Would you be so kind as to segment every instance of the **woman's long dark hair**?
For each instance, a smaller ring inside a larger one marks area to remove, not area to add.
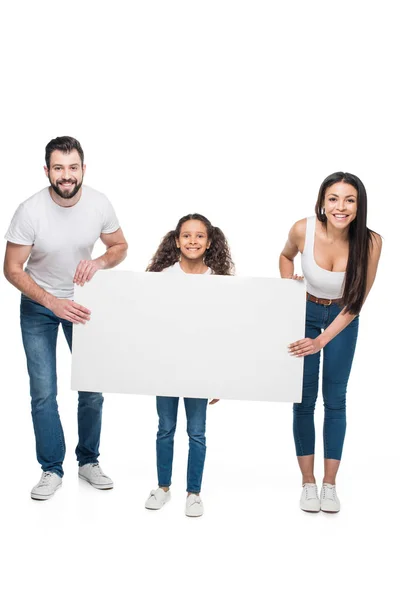
[[[204,262],[216,275],[232,275],[234,272],[234,266],[227,241],[221,229],[213,226],[209,220],[201,214],[195,213],[184,216],[180,219],[175,229],[167,233],[162,240],[146,271],[159,272],[176,263],[180,257],[180,251],[176,245],[176,241],[179,237],[182,225],[187,221],[192,220],[196,220],[200,221],[206,226],[208,239],[211,243],[210,247],[206,252],[204,258]]]
[[[326,228],[327,218],[323,209],[326,189],[335,184],[342,181],[353,186],[357,191],[357,210],[356,217],[349,225],[349,253],[345,276],[344,289],[342,297],[345,311],[351,314],[358,314],[361,309],[366,291],[367,273],[370,253],[373,241],[372,235],[374,232],[367,227],[367,193],[364,185],[358,177],[352,174],[343,172],[337,172],[328,176],[322,183],[319,191],[318,198],[315,208],[315,212],[318,219]]]

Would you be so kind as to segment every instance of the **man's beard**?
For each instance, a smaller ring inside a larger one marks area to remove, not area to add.
[[[82,185],[83,181],[82,179],[79,183],[76,183],[74,187],[72,189],[68,190],[62,190],[62,189],[58,187],[57,183],[54,183],[49,179],[50,184],[52,188],[56,193],[56,194],[65,199],[70,199],[74,197],[80,189]],[[71,180],[62,180],[60,182],[68,182]]]

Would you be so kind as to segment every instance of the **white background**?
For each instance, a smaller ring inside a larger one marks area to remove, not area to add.
[[[298,507],[301,486],[291,433],[291,406],[270,403],[222,402],[210,408],[208,418],[208,452],[203,489],[205,517],[191,521],[184,516],[186,447],[185,421],[181,410],[176,439],[172,502],[159,513],[146,512],[143,506],[149,490],[156,485],[155,458],[156,415],[154,402],[148,397],[106,396],[100,463],[116,482],[113,492],[100,492],[78,481],[74,458],[76,407],[75,393],[69,391],[70,361],[64,340],[59,346],[59,402],[67,443],[64,486],[50,502],[31,502],[29,491],[39,478],[30,414],[28,384],[18,322],[18,292],[2,279],[2,417],[0,427],[2,547],[7,551],[1,585],[8,588],[6,598],[85,597],[147,598],[342,597],[373,595],[394,599],[396,549],[388,549],[398,527],[398,333],[395,249],[398,221],[399,114],[398,65],[399,45],[395,2],[333,2],[180,1],[114,2],[72,0],[66,4],[47,1],[9,3],[2,11],[0,49],[2,58],[1,135],[2,194],[1,231],[5,231],[18,204],[47,184],[42,171],[45,144],[56,135],[73,135],[81,141],[86,154],[86,183],[106,193],[114,204],[131,249],[123,269],[144,270],[161,237],[191,210],[203,213],[228,236],[239,275],[278,276],[277,259],[293,221],[312,214],[320,182],[332,171],[347,169],[365,182],[369,199],[369,226],[384,236],[384,249],[377,280],[361,316],[359,341],[348,391],[348,431],[337,488],[343,507],[339,516],[303,514]],[[322,481],[321,398],[317,412],[317,479]]]

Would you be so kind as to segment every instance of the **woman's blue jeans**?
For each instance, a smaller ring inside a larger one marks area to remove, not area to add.
[[[322,389],[324,404],[324,425],[323,430],[324,458],[341,460],[346,428],[346,391],[356,345],[358,331],[359,317],[357,316],[347,327],[327,344],[323,350]],[[302,402],[293,405],[293,430],[297,456],[313,455],[315,451],[315,440],[314,411],[318,393],[320,358],[320,352],[304,357],[304,370]],[[334,303],[329,306],[325,306],[307,300],[306,317],[306,337],[315,338],[320,335],[321,331],[327,328],[341,311],[342,307]]]
[[[63,477],[63,465],[65,454],[65,441],[58,410],[57,399],[56,346],[59,326],[61,323],[70,351],[72,347],[72,323],[59,318],[51,311],[23,295],[21,299],[21,326],[23,343],[26,354],[30,385],[32,416],[36,441],[37,458],[43,470],[53,472]],[[102,393],[78,392],[78,428],[79,440],[76,449],[76,455],[80,466],[98,461],[103,399]]]
[[[206,442],[205,435],[206,423],[207,399],[184,398],[187,421],[187,431],[189,438],[189,451],[187,469],[187,492],[200,493],[206,453]],[[179,398],[157,396],[157,410],[159,418],[159,424],[156,443],[157,459],[158,483],[159,487],[169,487],[171,483],[174,442],[174,436],[176,428]]]

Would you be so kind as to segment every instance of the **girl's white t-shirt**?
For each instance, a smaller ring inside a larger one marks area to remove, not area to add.
[[[165,272],[181,274],[186,275],[192,275],[191,273],[187,273],[182,269],[179,261],[176,262],[176,263],[171,266],[166,268],[161,272]],[[209,267],[205,272],[200,275],[208,275],[212,274],[212,271]]]
[[[82,194],[77,204],[68,208],[62,207],[54,202],[47,187],[20,204],[14,215],[5,237],[9,241],[15,244],[33,246],[25,270],[40,287],[57,297],[72,299],[74,290],[73,279],[78,263],[82,260],[90,260],[94,244],[102,233],[113,233],[119,229],[119,223],[111,203],[105,195],[87,186],[82,186]]]

